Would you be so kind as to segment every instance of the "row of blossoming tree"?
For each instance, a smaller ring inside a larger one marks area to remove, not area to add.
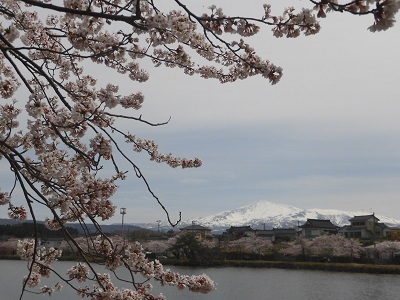
[[[358,239],[351,238],[347,238],[341,235],[323,235],[311,239],[299,236],[292,241],[280,242],[273,242],[268,238],[259,236],[245,237],[229,241],[222,239],[220,240],[215,237],[208,239],[199,239],[194,236],[187,239],[191,241],[196,240],[196,245],[192,247],[197,249],[204,248],[215,250],[213,258],[209,259],[208,263],[214,263],[220,259],[242,259],[244,258],[251,259],[283,260],[287,257],[304,260],[338,260],[351,261],[361,258],[361,261],[368,261],[369,258],[377,258],[377,256],[384,261],[392,262],[400,251],[400,240],[382,240],[371,243],[371,241],[362,241]],[[145,250],[155,254],[160,254],[164,255],[170,253],[174,254],[173,250],[182,249],[189,244],[182,239],[185,235],[180,234],[165,240],[146,240],[141,243]],[[189,258],[185,254],[183,258]]]
[[[319,261],[338,261],[348,262],[357,259],[361,262],[367,262],[371,259],[379,258],[384,262],[393,262],[400,250],[400,240],[389,240],[363,241],[352,238],[347,238],[341,235],[324,235],[313,238],[305,238],[301,236],[291,241],[272,242],[269,238],[260,236],[247,236],[232,240],[218,239],[218,236],[211,237],[204,239],[190,233],[179,233],[167,239],[145,239],[141,242],[144,249],[155,256],[160,255],[164,257],[183,259],[184,261],[198,265],[207,265],[218,264],[220,260],[232,259],[273,260],[284,260],[288,257],[292,259]]]
[[[280,251],[281,254],[294,257],[301,257],[304,259],[312,257],[316,257],[319,259],[328,259],[344,257],[353,260],[353,258],[359,258],[367,252],[359,240],[349,238],[339,235],[324,235],[310,239],[300,237],[293,241],[286,244]]]
[[[160,254],[171,257],[171,254],[179,259],[181,256],[190,263],[201,264],[216,264],[220,260],[230,259],[275,260],[284,260],[288,257],[292,259],[319,261],[335,261],[351,262],[357,259],[361,262],[367,262],[371,260],[379,259],[383,262],[394,262],[398,253],[400,253],[400,241],[396,240],[362,241],[358,239],[351,238],[347,238],[341,235],[323,235],[311,239],[300,236],[293,241],[273,242],[268,238],[260,236],[243,237],[233,240],[226,240],[215,237],[207,239],[200,239],[193,235],[189,234],[179,234],[168,239],[162,240],[144,240],[142,244],[145,250],[155,254]],[[208,252],[203,251],[205,257],[204,261],[194,259],[190,262],[190,254],[187,254],[188,250],[195,252],[201,256],[202,249],[212,250]],[[192,243],[191,249],[185,249]]]
[[[0,204],[7,205],[9,217],[18,220],[29,218],[35,222],[38,209],[47,209],[46,226],[54,230],[63,230],[67,241],[79,250],[80,259],[86,262],[70,268],[65,274],[53,274],[84,297],[95,299],[158,299],[151,294],[150,285],[143,285],[136,277],[137,273],[160,282],[205,293],[213,289],[213,282],[206,276],[188,277],[166,271],[160,264],[146,259],[140,246],[133,247],[115,242],[102,232],[98,222],[109,219],[115,212],[116,207],[111,198],[117,190],[117,182],[126,179],[129,171],[144,182],[144,186],[160,205],[172,226],[180,220],[171,220],[166,208],[153,192],[134,155],[121,146],[128,143],[133,152],[146,152],[153,161],[183,168],[199,167],[202,160],[181,158],[160,152],[155,142],[138,136],[119,126],[121,120],[157,126],[165,123],[151,123],[135,113],[142,105],[145,96],[138,90],[126,95],[120,94],[118,83],[111,81],[102,86],[89,71],[92,63],[116,72],[137,83],[146,81],[150,74],[140,66],[140,61],[148,61],[156,66],[179,67],[185,74],[214,79],[224,83],[261,75],[274,85],[282,77],[282,69],[258,55],[245,39],[258,33],[261,26],[270,26],[275,37],[293,37],[316,34],[321,29],[317,19],[331,12],[346,13],[371,17],[371,31],[385,30],[393,25],[399,6],[399,0],[357,0],[340,3],[336,0],[309,0],[309,7],[298,10],[290,7],[279,14],[274,14],[269,4],[260,5],[259,16],[226,15],[223,9],[215,6],[207,8],[180,0],[163,1],[145,0],[0,0],[0,150],[1,168],[9,170],[14,182],[1,188]],[[61,283],[53,287],[39,287],[40,278],[52,274],[52,265],[62,253],[58,250],[41,248],[36,238],[18,243],[18,253],[28,261],[28,273],[23,283],[21,299],[28,288],[40,288],[35,291],[50,294],[61,287]],[[87,237],[90,251],[78,247],[65,226],[69,222],[78,222],[84,227],[90,222],[98,228],[99,237]],[[111,272],[124,267],[131,273],[129,288],[118,289],[110,279],[109,275],[96,272],[91,262],[92,256],[100,258]],[[92,281],[94,285],[81,287],[82,281]]]

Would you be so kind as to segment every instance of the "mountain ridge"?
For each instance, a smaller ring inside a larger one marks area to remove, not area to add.
[[[338,226],[342,226],[350,224],[349,219],[357,215],[371,215],[371,212],[359,211],[345,211],[334,209],[303,209],[288,205],[274,203],[266,200],[262,200],[257,202],[231,210],[224,211],[213,215],[191,219],[182,223],[182,226],[194,223],[214,229],[228,228],[231,226],[240,226],[249,225],[255,228],[293,228],[304,223],[308,219],[328,219],[334,224]],[[389,226],[400,226],[400,220],[379,215],[375,216],[383,223]]]

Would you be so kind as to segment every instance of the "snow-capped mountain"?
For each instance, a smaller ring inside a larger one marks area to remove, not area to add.
[[[185,224],[191,224],[193,221],[197,224],[205,226],[214,229],[228,228],[231,226],[238,226],[249,225],[255,228],[284,228],[295,228],[298,224],[302,225],[307,219],[328,219],[334,224],[338,226],[343,226],[349,223],[349,219],[357,215],[368,215],[372,213],[368,212],[358,211],[353,212],[329,209],[303,209],[287,205],[274,203],[267,201],[260,201],[253,204],[229,211],[220,212],[214,215],[188,220]],[[375,216],[383,223],[389,226],[400,226],[400,220],[378,215]]]

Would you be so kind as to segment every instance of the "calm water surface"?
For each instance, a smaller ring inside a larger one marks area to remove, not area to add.
[[[264,299],[277,300],[365,300],[373,299],[380,300],[391,300],[400,299],[400,275],[361,274],[299,270],[269,269],[239,268],[211,268],[203,269],[195,268],[173,267],[172,270],[185,274],[201,274],[205,273],[217,282],[217,289],[213,292],[206,295],[177,290],[173,287],[160,288],[155,282],[154,289],[157,293],[161,292],[170,300],[182,299],[195,300],[227,300],[231,299],[246,300]],[[0,300],[8,300],[19,299],[22,278],[25,273],[26,262],[18,261],[2,261],[0,263],[1,270],[0,275]],[[82,299],[64,285],[63,291],[50,297],[26,293],[23,299],[33,300],[42,299],[65,300]],[[57,262],[58,268],[62,272],[70,266],[72,262]],[[49,279],[43,279],[42,285],[49,284]]]

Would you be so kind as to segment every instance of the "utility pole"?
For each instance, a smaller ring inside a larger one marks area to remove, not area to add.
[[[157,220],[156,222],[158,223],[158,232],[160,232],[160,226],[161,220]]]
[[[126,208],[120,208],[120,213],[122,216],[122,221],[121,234],[123,239],[124,245],[125,243],[124,227],[124,216],[126,213]]]

